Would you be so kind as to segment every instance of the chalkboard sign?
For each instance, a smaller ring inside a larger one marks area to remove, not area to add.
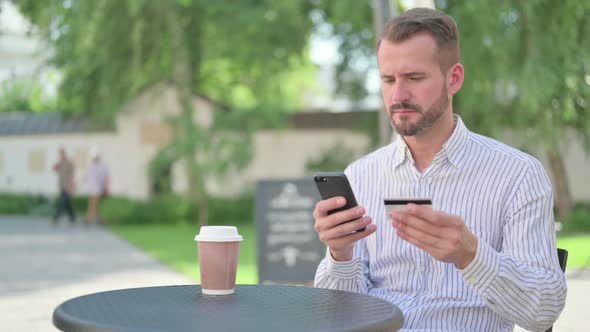
[[[259,281],[263,283],[274,282],[303,283],[312,281],[319,263],[325,255],[326,250],[324,244],[320,242],[317,234],[313,228],[314,222],[312,214],[316,204],[320,199],[312,177],[303,179],[283,180],[266,180],[257,182],[256,195],[256,219],[258,267]]]

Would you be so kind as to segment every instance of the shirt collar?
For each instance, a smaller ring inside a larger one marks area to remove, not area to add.
[[[401,135],[396,135],[395,141],[394,141],[393,145],[395,152],[393,159],[393,165],[395,169],[407,160],[412,160],[411,152],[405,141]]]
[[[464,152],[464,146],[467,141],[469,132],[468,128],[464,124],[460,116],[454,114],[453,117],[455,121],[455,127],[452,134],[444,144],[440,152],[434,158],[433,163],[436,163],[446,159],[447,160],[456,167],[459,167],[461,162],[462,156]],[[395,169],[407,160],[412,160],[411,152],[404,139],[399,135],[397,135],[393,145],[395,152],[393,159],[393,165]]]
[[[445,158],[452,164],[456,167],[460,167],[460,165],[465,149],[464,147],[468,139],[469,131],[463,122],[460,116],[454,114],[453,116],[456,124],[452,134],[446,142],[444,143],[442,148],[435,158],[435,160],[441,158]]]

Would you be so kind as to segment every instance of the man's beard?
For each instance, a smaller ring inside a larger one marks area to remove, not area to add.
[[[397,133],[403,136],[415,136],[432,127],[436,122],[445,112],[449,105],[448,91],[445,85],[444,86],[440,97],[435,104],[434,104],[425,111],[418,105],[404,102],[391,105],[388,110],[392,126],[393,126]],[[421,117],[414,123],[410,121],[410,117],[404,116],[402,115],[397,123],[394,119],[394,111],[399,109],[411,109],[421,114]]]

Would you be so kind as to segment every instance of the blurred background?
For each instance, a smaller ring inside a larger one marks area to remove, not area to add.
[[[49,306],[58,298],[96,290],[97,286],[70,288],[81,280],[92,283],[116,270],[111,260],[119,253],[100,249],[110,240],[130,244],[120,250],[137,250],[188,282],[198,282],[198,260],[192,238],[201,225],[237,224],[243,237],[238,283],[281,282],[309,284],[314,273],[311,267],[302,275],[283,271],[297,271],[296,259],[317,265],[323,249],[314,236],[311,211],[318,198],[310,178],[315,171],[341,171],[353,160],[389,142],[395,137],[382,109],[374,45],[376,34],[387,19],[413,7],[424,6],[439,8],[456,20],[461,34],[462,61],[466,69],[465,83],[454,99],[454,108],[471,130],[497,139],[540,158],[551,178],[554,190],[556,219],[559,223],[558,246],[570,250],[569,277],[590,292],[584,273],[590,263],[590,48],[590,2],[574,0],[489,1],[485,0],[396,1],[382,0],[42,0],[0,0],[0,233],[3,251],[33,263],[15,262],[20,272],[11,272],[6,263],[0,270],[0,306],[13,307],[15,288],[32,293],[52,283],[44,264],[41,272],[34,259],[52,251],[44,245],[66,246],[66,252],[79,252],[77,257],[54,253],[68,268],[54,273],[57,280],[73,269],[77,277],[64,279]],[[64,223],[49,227],[59,193],[54,165],[62,148],[75,168],[73,205],[78,216],[73,227]],[[109,170],[109,195],[100,202],[100,226],[82,227],[88,204],[88,172],[94,147]],[[83,273],[101,251],[110,254],[103,263],[106,268]],[[283,272],[264,276],[263,260],[271,266]],[[99,288],[119,288],[128,284],[104,283]],[[301,249],[309,244],[318,248],[315,254]],[[127,264],[129,277],[141,280]],[[8,321],[17,331],[18,317]]]

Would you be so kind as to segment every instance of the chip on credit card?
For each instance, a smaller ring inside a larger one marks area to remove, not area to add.
[[[385,212],[387,217],[391,216],[392,211],[399,210],[403,210],[406,204],[414,203],[412,204],[427,206],[432,207],[432,200],[427,198],[388,198],[384,200]]]

